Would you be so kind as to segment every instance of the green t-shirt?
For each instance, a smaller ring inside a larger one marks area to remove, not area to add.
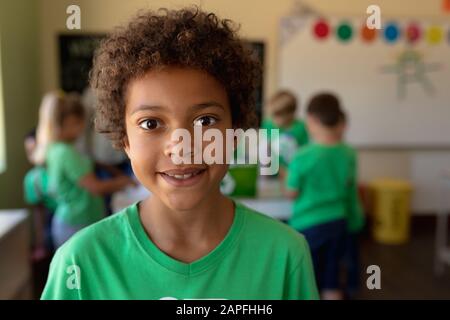
[[[288,223],[297,230],[304,230],[311,227],[343,218],[348,220],[349,231],[354,232],[360,230],[364,222],[364,218],[358,197],[357,184],[357,159],[355,151],[346,144],[341,143],[334,145],[328,145],[312,144],[300,150],[294,157],[289,166],[286,184],[288,189],[299,191],[299,196],[294,200],[293,214]]]
[[[24,178],[24,194],[25,202],[30,205],[36,205],[41,204],[45,207],[52,212],[54,212],[56,208],[56,202],[52,194],[50,194],[48,180],[48,176],[46,168],[42,166],[36,166],[28,171]]]
[[[94,195],[84,188],[78,185],[78,181],[87,174],[93,172],[93,164],[89,159],[81,154],[70,144],[57,142],[51,145],[47,152],[46,163],[48,172],[51,191],[56,196],[57,206],[55,215],[64,222],[71,225],[87,225],[95,222],[104,217],[105,213],[104,203],[102,198]]]
[[[279,129],[279,154],[280,165],[285,166],[289,164],[298,148],[308,144],[309,140],[308,131],[307,133],[306,127],[303,121],[296,118],[291,125],[287,128],[281,128],[276,126],[271,119],[265,119],[263,122],[261,127],[268,130],[275,129]],[[270,130],[268,135],[270,138]]]
[[[287,225],[249,209],[237,202],[233,223],[226,236],[218,246],[205,256],[189,264],[183,263],[165,254],[148,237],[139,217],[138,206],[134,204],[118,213],[82,230],[72,238],[58,250],[51,264],[48,280],[41,299],[217,299],[318,299],[318,294],[308,245],[303,237]]]

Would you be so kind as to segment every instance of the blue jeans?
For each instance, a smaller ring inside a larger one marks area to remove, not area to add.
[[[350,297],[356,294],[359,288],[360,282],[359,253],[359,234],[348,234],[346,238],[346,244],[343,262],[346,269],[346,292]]]
[[[345,248],[345,241],[347,230],[347,221],[344,219],[334,221],[319,225],[300,231],[305,237],[308,242],[311,252],[317,284],[319,290],[330,289],[339,289],[340,264],[342,260]]]

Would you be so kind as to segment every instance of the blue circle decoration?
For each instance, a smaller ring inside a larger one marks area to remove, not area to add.
[[[390,43],[394,43],[399,38],[400,34],[400,30],[397,25],[396,23],[388,23],[384,31],[384,36],[386,41]]]

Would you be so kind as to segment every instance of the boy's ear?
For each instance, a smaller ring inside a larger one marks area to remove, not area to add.
[[[122,141],[123,145],[123,149],[125,153],[126,153],[128,158],[130,158],[129,151],[129,142],[127,136],[125,136]]]

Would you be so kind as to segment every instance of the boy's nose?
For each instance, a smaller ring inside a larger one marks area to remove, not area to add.
[[[164,155],[172,159],[175,164],[190,164],[194,163],[194,157],[197,155],[202,153],[202,146],[201,142],[197,147],[194,142],[194,138],[193,133],[185,129],[184,132],[179,134],[178,139],[175,139],[173,135],[171,134],[166,143],[164,149]]]

